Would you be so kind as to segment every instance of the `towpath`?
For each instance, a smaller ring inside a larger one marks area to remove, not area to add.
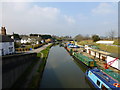
[[[38,53],[44,49],[52,43],[48,43],[48,44],[36,49],[30,50],[32,51],[28,51],[25,53]]]

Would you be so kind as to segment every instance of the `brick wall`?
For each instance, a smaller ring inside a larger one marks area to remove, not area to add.
[[[31,53],[29,54],[21,54],[17,55],[3,56],[2,59],[2,88],[8,88],[12,87],[12,86],[19,77],[21,76],[28,66],[30,66],[32,62],[33,61],[37,59],[36,53]]]

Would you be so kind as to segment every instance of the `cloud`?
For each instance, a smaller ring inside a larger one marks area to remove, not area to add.
[[[0,3],[0,25],[2,25],[2,3]]]
[[[82,13],[80,13],[77,15],[77,19],[81,21],[83,20],[87,20],[88,18],[88,16]]]
[[[115,12],[112,5],[111,5],[107,3],[100,3],[96,8],[92,9],[92,13],[95,14],[105,15],[108,14],[113,14]]]
[[[65,19],[68,23],[73,24],[75,23],[75,19],[72,18],[72,17],[65,15],[64,16]]]
[[[2,12],[3,18],[2,23],[5,27],[6,26],[8,33],[16,32],[17,33],[23,34],[36,33],[40,33],[45,34],[43,33],[54,34],[64,34],[66,29],[66,33],[68,29],[69,30],[73,29],[68,25],[71,24],[75,23],[75,21],[72,17],[68,15],[64,15],[62,14],[60,9],[53,7],[42,7],[34,4],[28,3],[4,3],[3,6],[3,14]]]
[[[74,15],[66,14],[65,15],[66,11],[60,11],[63,9],[50,6],[39,6],[42,4],[36,3],[31,3],[25,2],[27,3],[18,2],[14,3],[6,2],[8,3],[3,3],[2,16],[2,25],[4,25],[7,29],[7,31],[10,35],[13,32],[20,34],[28,34],[32,33],[47,34],[53,34],[61,36],[62,35],[76,35],[80,33],[83,34],[99,33],[104,33],[104,31],[112,27],[116,27],[115,23],[113,26],[106,23],[108,22],[112,22],[112,21],[116,22],[116,19],[112,19],[115,17],[112,15],[110,14],[109,16],[111,15],[111,17],[109,17],[108,16],[103,19],[103,17],[99,16],[99,18],[97,17],[90,17],[92,16],[88,13],[81,12],[78,10],[76,11],[79,11]],[[103,26],[103,21],[107,21],[104,24]],[[70,11],[71,13],[73,12],[71,11]],[[77,6],[76,8],[77,10]]]

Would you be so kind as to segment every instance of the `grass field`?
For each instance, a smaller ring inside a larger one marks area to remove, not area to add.
[[[114,41],[114,45],[120,45],[120,39],[115,39]]]
[[[85,41],[78,42],[78,44],[83,45],[94,45],[99,47],[99,49],[106,51],[111,53],[120,54],[118,51],[120,51],[120,47],[107,45],[103,44],[98,44],[94,42],[92,41],[94,40],[83,40]],[[119,41],[117,40],[116,40],[115,43]]]
[[[120,50],[120,47],[113,46],[101,44],[97,44],[97,47],[98,45],[100,49],[108,52],[118,54],[118,52],[119,54],[118,49]]]

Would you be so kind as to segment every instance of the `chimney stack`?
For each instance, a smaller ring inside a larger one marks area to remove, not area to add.
[[[1,28],[1,33],[2,35],[6,35],[6,30],[4,26],[2,27]]]

